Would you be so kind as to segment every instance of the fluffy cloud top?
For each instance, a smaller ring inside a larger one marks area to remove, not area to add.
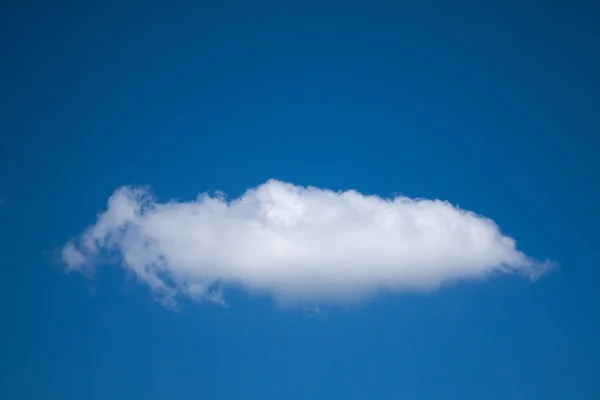
[[[151,287],[162,300],[173,301],[178,295],[219,300],[214,288],[230,285],[272,294],[279,299],[306,301],[339,300],[364,296],[379,289],[398,290],[429,290],[456,279],[479,278],[495,272],[518,273],[534,278],[546,270],[547,264],[537,262],[516,249],[514,239],[504,236],[493,221],[439,200],[426,200],[397,197],[389,199],[364,195],[354,191],[339,192],[270,180],[260,186],[247,190],[240,198],[228,201],[221,195],[200,194],[196,201],[157,203],[146,188],[121,187],[109,198],[107,209],[83,234],[67,243],[62,252],[63,259],[70,270],[92,270],[98,264],[117,262]]]

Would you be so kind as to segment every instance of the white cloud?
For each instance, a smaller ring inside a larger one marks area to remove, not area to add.
[[[453,280],[484,277],[496,272],[521,274],[535,278],[547,269],[549,263],[539,263],[517,250],[513,239],[503,235],[493,221],[439,200],[426,200],[397,197],[389,199],[364,195],[354,191],[339,192],[270,180],[260,186],[246,191],[240,198],[229,201],[222,196],[199,195],[196,201],[157,203],[146,188],[122,187],[109,198],[107,210],[98,216],[96,223],[62,249],[63,259],[69,269],[91,270],[99,264],[118,262],[148,285],[165,301],[174,301],[178,295],[223,302],[221,287],[229,285],[272,294],[279,300],[310,301],[338,301],[360,298],[377,290],[431,290]]]

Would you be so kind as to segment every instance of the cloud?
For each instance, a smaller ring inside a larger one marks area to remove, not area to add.
[[[62,257],[69,270],[93,271],[99,265],[117,262],[147,285],[164,301],[173,303],[180,296],[223,302],[222,286],[234,286],[254,292],[267,293],[282,301],[340,301],[362,298],[379,290],[402,291],[432,290],[452,281],[487,277],[495,273],[515,273],[534,278],[545,272],[549,264],[536,261],[518,250],[513,239],[504,235],[492,220],[461,209],[445,201],[416,199],[404,197],[386,198],[364,195],[352,190],[340,192],[270,180],[260,186],[247,190],[239,199],[227,200],[224,195],[201,194],[195,201],[158,203],[145,187],[121,187],[109,198],[107,208],[87,230],[63,246]]]

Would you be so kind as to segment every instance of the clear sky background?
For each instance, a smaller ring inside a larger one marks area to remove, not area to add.
[[[233,2],[80,2],[4,1],[0,7],[0,399],[372,399],[579,399],[600,399],[599,193],[600,76],[600,4],[596,1],[493,1]],[[117,267],[99,269],[92,281],[79,274],[66,275],[55,252],[93,221],[114,189],[127,184],[149,184],[159,200],[193,200],[198,192],[219,189],[234,198],[270,178],[339,190],[352,189],[385,197],[400,192],[408,196],[443,199],[492,218],[529,256],[557,261],[560,268],[534,282],[511,275],[450,285],[430,294],[386,293],[355,305],[323,306],[318,316],[300,309],[280,309],[270,298],[233,289],[225,290],[229,308],[183,300],[178,313],[154,301],[151,291]]]

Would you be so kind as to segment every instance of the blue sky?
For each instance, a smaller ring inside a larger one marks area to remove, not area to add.
[[[596,243],[600,233],[597,148],[600,129],[600,5],[596,2],[462,2],[451,4],[428,2],[230,2],[182,4],[112,2],[74,5],[11,2],[1,5],[0,210],[0,399],[282,399],[399,399],[598,399],[600,395],[600,313]],[[279,308],[270,291],[254,292],[233,286],[223,289],[228,308],[181,296],[178,312],[163,306],[149,287],[119,266],[98,266],[92,280],[79,273],[66,274],[59,249],[93,223],[111,194],[122,185],[149,185],[158,202],[194,200],[198,193],[220,190],[233,199],[271,179],[339,191],[353,189],[365,194],[441,199],[490,218],[531,258],[556,260],[560,267],[535,281],[509,274],[451,283],[429,293],[390,291],[350,304],[320,305],[318,316],[301,307]]]

